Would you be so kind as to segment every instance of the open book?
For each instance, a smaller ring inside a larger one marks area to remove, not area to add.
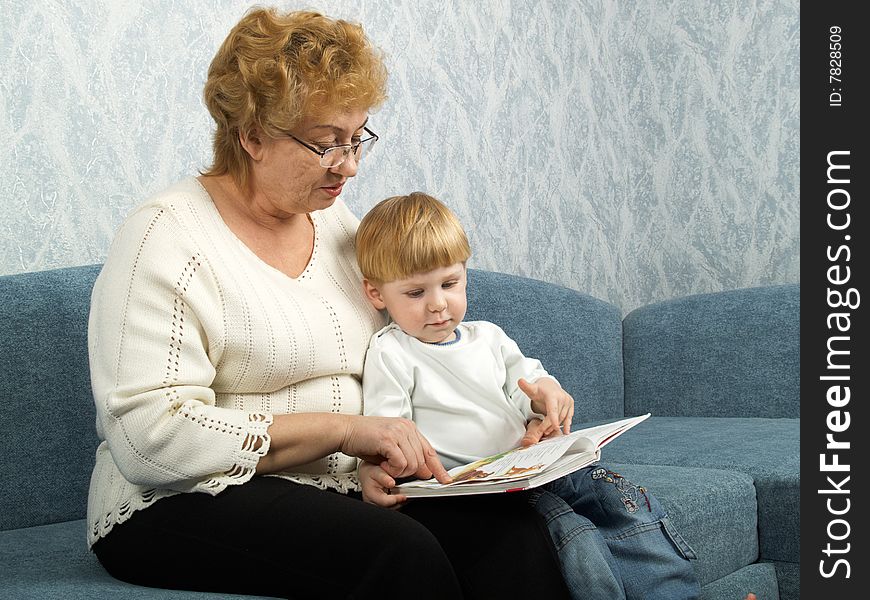
[[[647,414],[575,431],[569,434],[550,438],[528,447],[520,447],[467,464],[456,467],[448,471],[454,481],[448,484],[440,484],[434,479],[409,481],[399,485],[390,492],[410,497],[431,497],[518,491],[542,485],[598,461],[601,455],[601,448],[626,431],[649,417]]]

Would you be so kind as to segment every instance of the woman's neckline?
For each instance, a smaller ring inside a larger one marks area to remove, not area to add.
[[[309,279],[313,273],[318,253],[319,239],[319,229],[317,219],[313,213],[304,213],[312,229],[311,245],[308,254],[307,260],[304,267],[294,275],[275,266],[258,253],[230,226],[216,201],[212,192],[203,182],[200,177],[192,177],[207,199],[210,206],[214,211],[216,217],[226,234],[249,256],[258,262],[265,268],[291,281],[298,281]],[[223,193],[222,187],[215,186],[217,193]],[[224,194],[226,202],[233,202],[228,195]]]

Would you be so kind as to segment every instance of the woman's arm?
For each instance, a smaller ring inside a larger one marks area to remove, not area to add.
[[[212,387],[224,344],[218,328],[207,326],[203,316],[213,323],[222,321],[221,291],[198,247],[170,211],[159,206],[146,206],[130,216],[118,233],[93,291],[89,324],[89,354],[98,432],[107,443],[116,466],[127,480],[138,485],[186,491],[218,492],[227,485],[242,483],[254,475],[256,464],[268,448],[267,429],[273,421],[269,413],[217,407]]]
[[[373,417],[327,413],[274,415],[272,425],[267,429],[270,439],[269,451],[258,461],[257,474],[263,474],[291,470],[293,466],[307,463],[337,451],[378,465],[392,477],[414,476],[425,479],[433,477],[442,482],[451,481],[446,471],[428,441],[421,435],[412,421],[403,418]]]

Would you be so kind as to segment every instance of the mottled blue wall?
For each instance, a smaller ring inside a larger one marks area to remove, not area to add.
[[[437,195],[453,207],[466,224],[474,250],[472,266],[531,276],[564,284],[618,304],[626,311],[645,303],[691,293],[799,280],[799,4],[798,0],[513,1],[402,2],[335,0],[280,5],[312,8],[361,22],[389,57],[391,99],[370,122],[383,139],[343,198],[359,215],[385,196],[421,189]],[[212,53],[250,3],[215,0],[90,1],[68,2],[0,0],[0,237],[0,274],[100,262],[121,219],[149,194],[210,162],[210,121],[199,96]]]

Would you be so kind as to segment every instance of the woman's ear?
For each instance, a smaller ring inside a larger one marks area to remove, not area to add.
[[[382,310],[386,308],[386,306],[382,298],[380,290],[368,279],[363,279],[364,292],[366,297],[375,309]]]
[[[260,160],[263,153],[263,146],[262,135],[259,129],[255,127],[248,131],[239,130],[239,136],[240,144],[253,160]]]

